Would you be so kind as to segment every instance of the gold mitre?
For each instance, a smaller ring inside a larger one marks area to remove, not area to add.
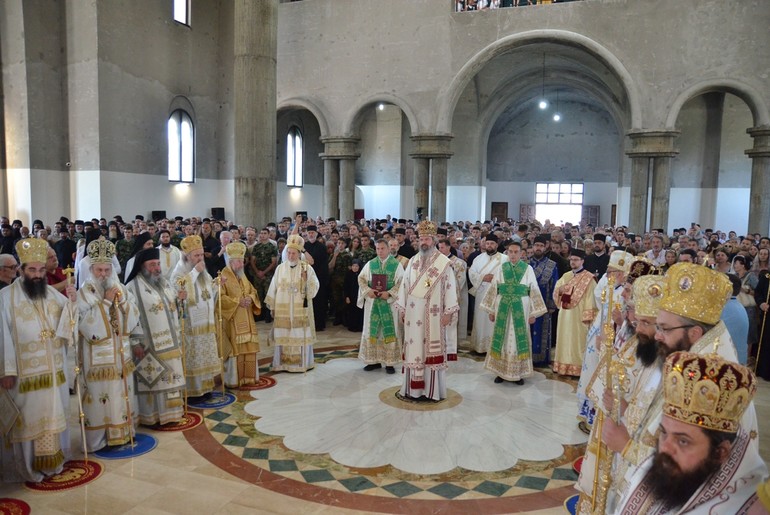
[[[417,227],[417,231],[419,236],[427,236],[425,235],[433,236],[437,236],[437,227],[435,223],[429,220],[424,220],[419,223]]]
[[[194,250],[203,249],[202,238],[198,235],[192,235],[186,237],[182,239],[180,244],[182,251],[186,254],[188,254]]]
[[[707,429],[732,433],[737,432],[742,415],[750,403],[756,391],[756,378],[748,368],[736,363],[728,361],[715,354],[701,355],[688,352],[675,352],[667,358],[664,368],[664,401],[663,414],[680,421]]]
[[[732,294],[732,284],[726,275],[703,266],[691,263],[678,263],[671,266],[666,275],[666,286],[660,309],[690,319],[708,324],[715,324],[719,322],[722,310]]]
[[[628,252],[624,250],[617,250],[612,252],[610,256],[610,260],[607,268],[612,270],[621,271],[625,273],[628,273],[633,256]]]
[[[659,271],[650,260],[642,256],[635,256],[631,262],[627,274],[627,281],[632,283],[633,282],[640,277],[648,275],[659,274]]]
[[[652,317],[656,318],[664,292],[666,279],[662,276],[654,275],[645,275],[636,279],[633,284],[633,298],[636,316]]]
[[[293,234],[288,237],[287,248],[296,249],[300,254],[304,252],[304,239],[297,234]]]
[[[87,254],[92,264],[112,264],[112,259],[116,252],[115,245],[111,242],[109,240],[97,239],[88,244],[87,250]]]
[[[35,238],[26,238],[16,242],[16,252],[22,265],[29,263],[41,263],[45,264],[47,260],[49,246],[46,240]]]
[[[241,242],[232,242],[227,245],[225,249],[227,256],[231,259],[243,259],[245,256],[247,248],[245,244]]]

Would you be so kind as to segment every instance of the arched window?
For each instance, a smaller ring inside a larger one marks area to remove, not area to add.
[[[289,130],[287,136],[287,149],[286,153],[287,169],[287,186],[292,187],[303,187],[303,141],[302,134],[298,127],[292,126]]]
[[[168,180],[174,182],[193,183],[195,178],[194,169],[194,126],[188,113],[183,110],[179,109],[173,112],[169,118],[167,126],[168,148]]]

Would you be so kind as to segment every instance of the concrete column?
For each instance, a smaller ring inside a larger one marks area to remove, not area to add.
[[[744,152],[752,159],[752,170],[750,192],[748,233],[759,233],[765,235],[770,232],[770,126],[749,128],[747,132],[753,138],[754,146]]]
[[[413,144],[413,151],[408,154],[415,160],[415,185],[415,208],[422,207],[428,207],[428,188],[430,187],[430,204],[429,209],[430,219],[438,222],[446,220],[447,178],[448,160],[451,156],[450,144],[453,136],[448,134],[422,134],[410,137]],[[423,209],[423,217],[428,217],[427,209]]]
[[[693,219],[698,220],[702,227],[712,227],[718,224],[716,218],[716,211],[718,200],[719,176],[720,166],[725,93],[719,92],[713,92],[702,95],[706,111],[706,118],[702,128],[704,139],[704,143],[702,151],[702,162],[700,188],[700,211],[694,213]]]
[[[355,200],[355,159],[342,159],[340,162],[340,199],[339,206],[340,220],[345,221],[352,220],[354,216]]]
[[[447,178],[448,159],[444,157],[436,157],[431,159],[430,188],[431,188],[430,219],[436,223],[446,221]]]
[[[645,156],[632,157],[632,171],[630,191],[629,222],[629,229],[636,234],[642,234],[646,231],[648,196],[649,168],[650,158]]]
[[[234,158],[235,175],[234,180],[234,219],[240,223],[251,224],[261,227],[276,218],[275,174],[277,22],[278,0],[234,0],[234,80],[233,89],[235,125]]]
[[[679,153],[674,147],[674,142],[680,131],[668,130],[659,131],[653,130],[637,130],[626,133],[631,142],[631,149],[625,152],[632,160],[632,170],[630,194],[629,227],[634,233],[639,234],[646,232],[648,215],[648,191],[651,159],[654,159],[653,170],[653,199],[651,225],[656,228],[660,227],[666,229],[668,224],[668,219],[670,188],[670,158]]]
[[[334,213],[325,216],[333,216],[343,221],[352,220],[355,206],[355,162],[360,156],[357,150],[359,139],[346,137],[329,137],[321,140],[325,147],[323,153],[319,156],[325,161],[324,174],[324,186],[325,202],[330,199],[335,199],[333,206],[325,204],[327,212],[330,207]],[[339,185],[339,193],[335,196],[329,190]],[[337,164],[329,164],[333,160]],[[328,167],[335,167],[335,171]]]
[[[422,219],[428,217],[428,212],[429,200],[428,196],[429,188],[429,178],[430,160],[426,158],[413,158],[414,170],[414,202],[416,219]],[[421,216],[416,214],[421,212]]]
[[[339,198],[340,176],[340,165],[338,159],[323,159],[324,165],[324,218],[334,217],[336,220],[339,216]]]
[[[671,157],[659,156],[652,158],[653,175],[652,182],[652,196],[650,229],[661,228],[668,234],[669,201],[670,197],[671,183],[670,171],[671,167]]]

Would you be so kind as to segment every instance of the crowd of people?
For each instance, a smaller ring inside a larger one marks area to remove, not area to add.
[[[513,7],[559,3],[570,2],[580,0],[455,0],[455,6],[456,12],[477,11]]]
[[[359,357],[366,372],[403,370],[400,398],[409,402],[437,403],[447,397],[447,369],[462,350],[483,360],[491,381],[516,389],[540,367],[555,375],[579,378],[575,411],[589,441],[578,486],[580,513],[667,513],[729,504],[731,513],[756,507],[768,470],[758,454],[756,418],[752,402],[757,376],[770,380],[770,354],[765,327],[769,293],[770,238],[692,227],[634,235],[622,227],[503,221],[420,222],[391,218],[342,222],[296,216],[257,227],[198,217],[146,221],[141,215],[125,222],[119,215],[110,220],[57,220],[51,228],[37,219],[30,230],[19,220],[0,219],[0,321],[3,335],[0,380],[3,479],[37,481],[60,470],[69,451],[66,418],[71,392],[83,400],[85,448],[90,451],[130,441],[136,424],[155,425],[179,421],[188,398],[213,393],[218,376],[229,389],[257,383],[258,322],[270,324],[274,371],[305,372],[314,368],[313,343],[330,322],[360,333]],[[75,378],[73,360],[83,370]]]

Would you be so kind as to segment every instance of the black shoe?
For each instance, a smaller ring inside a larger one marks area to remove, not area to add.
[[[269,315],[265,317],[264,321],[268,324],[273,322],[273,318]]]
[[[371,371],[382,368],[382,365],[380,364],[368,364],[370,365],[366,365],[364,368],[365,371]]]
[[[386,366],[386,373],[389,374],[395,374],[395,368],[392,366]]]
[[[519,385],[524,385],[524,381],[525,380],[521,379],[517,381],[514,381],[514,384]]]
[[[498,376],[494,379],[494,383],[495,383],[499,384],[504,382],[504,379]]]

